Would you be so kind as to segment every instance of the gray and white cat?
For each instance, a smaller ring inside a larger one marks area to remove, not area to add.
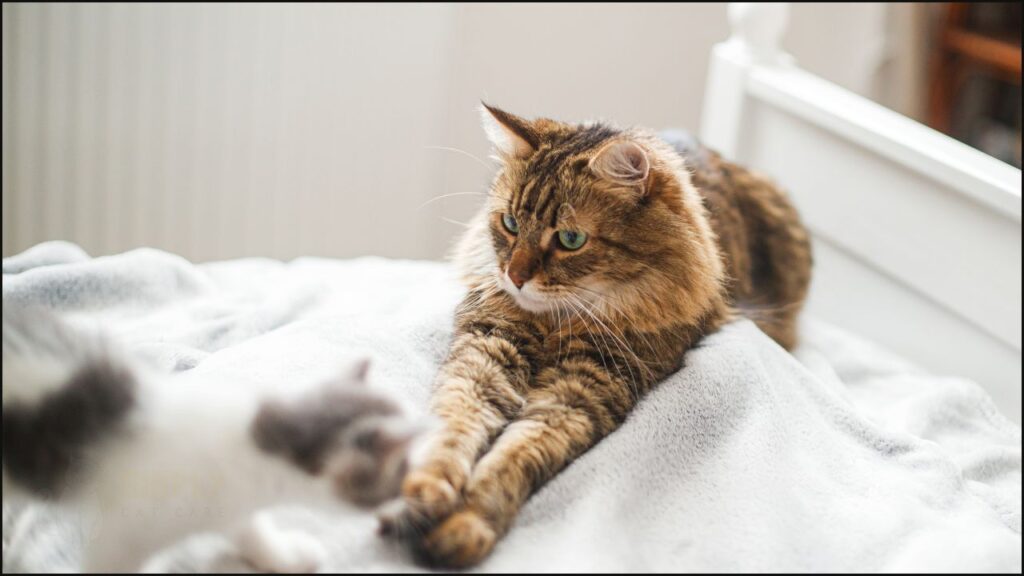
[[[84,571],[138,571],[152,554],[196,531],[221,531],[235,537],[242,555],[259,569],[282,572],[315,571],[324,551],[313,537],[277,531],[260,509],[276,504],[297,504],[342,510],[374,506],[396,496],[407,466],[408,449],[418,429],[394,402],[366,386],[368,363],[364,360],[327,383],[273,399],[240,386],[153,373],[125,354],[118,354],[104,337],[75,330],[46,311],[3,310],[3,499],[44,498],[74,507],[85,521]]]

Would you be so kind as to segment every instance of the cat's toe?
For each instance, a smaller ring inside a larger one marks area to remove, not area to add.
[[[402,494],[408,504],[431,516],[442,517],[454,510],[458,503],[459,491],[445,478],[434,473],[422,471],[413,471],[408,474],[404,480],[402,488]]]
[[[399,499],[384,505],[377,511],[378,527],[378,534],[386,538],[405,539],[411,538],[417,534],[422,534],[429,526],[424,517],[417,516],[404,500]]]
[[[378,534],[383,537],[404,540],[412,540],[421,536],[427,532],[443,518],[443,516],[431,514],[422,510],[415,505],[403,499],[399,499],[382,507],[377,511],[378,527]]]
[[[490,554],[497,540],[497,534],[493,527],[479,514],[471,510],[463,510],[453,514],[435,528],[421,541],[417,551],[422,560],[429,565],[451,568],[466,568],[478,564]]]
[[[400,501],[384,508],[378,513],[379,525],[379,532],[382,536],[405,538],[422,535],[457,508],[460,501],[460,493],[446,478],[424,471],[412,471],[405,477],[402,487],[402,497]]]

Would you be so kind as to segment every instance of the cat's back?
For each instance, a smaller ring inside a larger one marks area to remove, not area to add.
[[[812,262],[809,235],[793,205],[784,191],[767,178],[721,157],[718,153],[704,146],[691,134],[683,132],[668,132],[661,135],[684,159],[694,185],[701,194],[724,258],[729,277],[728,291],[731,303],[756,322],[766,333],[788,349],[796,344],[796,317],[806,297],[809,286]]]

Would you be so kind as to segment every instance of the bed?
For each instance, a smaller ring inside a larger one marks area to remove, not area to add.
[[[687,355],[684,368],[657,387],[621,427],[532,496],[512,530],[478,571],[1021,571],[1020,325],[1020,174],[798,70],[777,48],[785,18],[785,6],[730,6],[734,36],[714,50],[701,138],[729,155],[771,174],[791,190],[815,236],[817,267],[812,301],[802,327],[803,343],[791,356],[745,320],[730,324]],[[452,270],[444,263],[380,259],[247,259],[195,265],[173,254],[147,248],[95,259],[73,244],[50,241],[3,261],[3,306],[47,305],[74,322],[101,325],[126,347],[176,378],[214,377],[274,386],[317,375],[350,355],[373,356],[372,385],[392,391],[414,412],[424,412],[430,384],[451,335],[451,313],[463,294]],[[74,520],[56,508],[36,505],[16,510],[4,505],[3,571],[75,570],[81,545]],[[370,514],[330,518],[308,510],[281,508],[279,519],[319,535],[331,550],[326,571],[420,571],[404,551],[376,537]],[[151,559],[148,568],[156,570],[245,570],[226,541],[217,534],[199,534]]]
[[[714,48],[704,102],[701,135],[705,143],[745,164],[768,173],[790,191],[814,237],[815,273],[808,311],[880,343],[938,373],[963,375],[983,385],[1007,415],[1019,424],[1021,420],[1021,171],[896,113],[801,70],[779,47],[786,26],[787,4],[732,4],[729,8],[733,37]]]

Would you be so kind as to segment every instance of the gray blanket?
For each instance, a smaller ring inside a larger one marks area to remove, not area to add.
[[[1003,418],[980,387],[969,381],[932,375],[827,324],[805,320],[803,346],[790,356],[746,320],[729,325],[686,356],[686,367],[655,388],[623,425],[532,497],[511,530],[480,571],[1021,571],[1021,429]],[[424,410],[432,378],[451,335],[451,314],[462,293],[449,267],[440,263],[366,258],[342,261],[305,258],[286,263],[258,258],[198,265],[150,248],[94,259],[67,243],[46,243],[3,262],[3,306],[43,304],[75,322],[100,323],[128,346],[168,372],[195,370],[222,378],[282,386],[360,352],[374,356],[373,384],[396,391],[413,410]],[[13,510],[4,507],[3,570],[74,570],[79,544],[73,520],[50,506]],[[403,550],[376,537],[372,515],[333,518],[282,508],[281,519],[293,518],[324,539],[332,553],[328,571],[418,570]],[[217,535],[197,535],[153,560],[156,568],[178,570],[239,569],[230,547]]]

